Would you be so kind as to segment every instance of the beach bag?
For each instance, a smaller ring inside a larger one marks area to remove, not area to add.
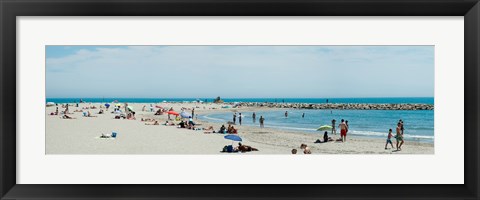
[[[227,152],[233,152],[233,146],[232,145],[228,145],[227,148]]]

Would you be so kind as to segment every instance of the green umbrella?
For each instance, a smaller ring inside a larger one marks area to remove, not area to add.
[[[134,110],[132,106],[127,106],[128,110],[132,111],[133,113],[134,111]]]
[[[333,127],[329,125],[322,125],[324,126],[320,126],[317,130],[318,131],[331,131]]]

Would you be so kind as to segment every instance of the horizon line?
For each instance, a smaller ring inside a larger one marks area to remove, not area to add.
[[[325,99],[346,98],[434,98],[434,96],[408,96],[386,97],[221,97],[220,95],[221,99]],[[200,99],[198,100],[207,99],[214,99],[217,97],[45,97],[47,98],[51,98],[64,99],[68,98],[73,99],[84,99],[82,98],[89,99],[117,99],[123,99],[127,98],[136,99],[163,99],[161,98],[168,99]]]

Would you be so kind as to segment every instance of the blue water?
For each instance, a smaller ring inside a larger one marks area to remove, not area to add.
[[[348,134],[360,136],[380,138],[386,138],[389,129],[393,129],[393,134],[395,135],[396,124],[400,118],[404,121],[404,136],[405,140],[424,142],[433,142],[434,138],[434,110],[330,110],[314,110],[284,109],[286,110],[266,111],[257,112],[257,121],[253,124],[252,112],[242,113],[243,118],[242,125],[253,126],[259,126],[258,119],[262,115],[265,119],[265,127],[288,130],[306,132],[314,134],[323,134],[315,130],[322,125],[331,125],[331,120],[336,119],[337,132],[339,132],[338,125],[341,119],[348,120],[350,129]],[[233,113],[216,113],[202,116],[199,117],[211,121],[224,123],[228,121],[233,121]],[[287,119],[284,115],[285,111],[289,113]],[[302,118],[302,113],[305,113],[305,118]]]
[[[430,97],[409,97],[405,98],[328,98],[328,103],[370,103],[374,104],[387,103],[415,103],[434,104],[434,98]],[[112,102],[117,99],[119,102],[142,103],[155,103],[164,101],[171,102],[179,102],[190,101],[188,102],[199,100],[209,102],[213,102],[214,98],[82,98],[83,101],[88,102],[96,103],[103,102]],[[327,98],[225,98],[224,101],[227,102],[253,102],[290,103],[326,103]],[[45,102],[66,103],[72,103],[79,102],[81,98],[47,98]]]
[[[243,125],[252,126],[259,126],[258,119],[262,114],[265,118],[265,126],[278,129],[282,129],[320,134],[316,129],[322,125],[331,125],[331,119],[337,119],[337,127],[341,119],[345,119],[349,121],[350,130],[349,134],[368,137],[385,138],[390,128],[395,132],[396,124],[400,118],[404,121],[405,133],[405,140],[413,140],[423,142],[433,142],[434,138],[434,110],[328,110],[312,110],[284,109],[286,110],[268,111],[257,112],[257,123],[253,123],[251,112],[243,113],[244,118]],[[373,104],[386,103],[415,103],[434,104],[434,98],[415,97],[411,98],[328,98],[328,103],[369,103]],[[214,98],[81,98],[85,102],[97,103],[112,102],[116,100],[120,102],[139,103],[156,103],[165,101],[170,102],[190,102],[199,100],[203,101],[212,102]],[[327,98],[224,98],[224,102],[240,102],[305,103],[326,103]],[[217,122],[225,123],[232,120],[233,113],[217,113],[200,116],[200,118]],[[66,103],[72,103],[79,102],[80,98],[47,98],[45,102]],[[289,112],[288,118],[283,117],[285,111]],[[300,117],[305,112],[305,118]]]

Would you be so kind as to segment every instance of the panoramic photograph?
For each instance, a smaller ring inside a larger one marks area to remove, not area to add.
[[[434,46],[294,46],[204,45],[196,46],[101,46],[50,45],[45,47],[46,54],[45,145],[46,154],[123,154],[192,155],[274,155],[381,154],[434,154]]]

